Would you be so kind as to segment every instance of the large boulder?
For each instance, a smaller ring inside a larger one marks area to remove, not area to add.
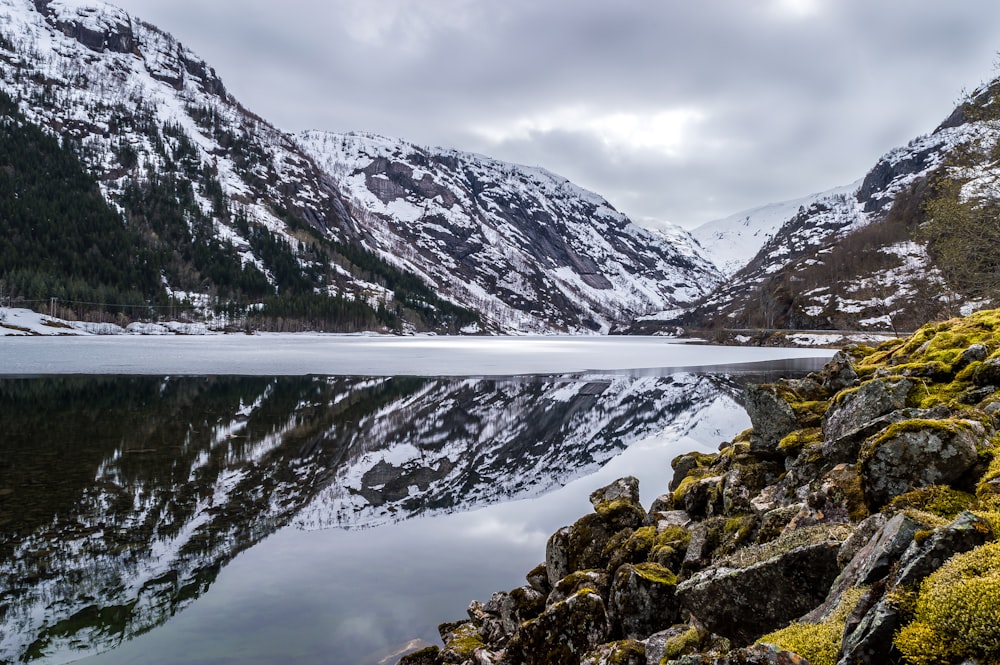
[[[778,443],[787,435],[800,427],[793,408],[777,386],[770,384],[750,386],[745,391],[745,407],[753,426],[753,433],[750,439],[750,451],[757,454],[775,454],[778,450]]]
[[[500,618],[504,631],[509,634],[515,632],[522,622],[538,617],[543,612],[546,606],[546,596],[530,586],[525,586],[514,589],[504,596],[500,609]]]
[[[874,509],[883,506],[892,499],[913,489],[932,485],[955,483],[978,462],[978,450],[985,442],[984,427],[978,422],[962,420],[921,420],[904,421],[890,426],[877,435],[866,441],[860,453],[862,482],[869,503]]]
[[[609,596],[608,610],[612,636],[634,639],[641,639],[671,626],[680,620],[680,611],[675,599],[677,577],[668,569],[652,562],[634,565],[628,564],[619,567],[614,576]]]
[[[851,462],[855,460],[866,430],[877,420],[891,413],[905,408],[908,395],[913,389],[915,384],[909,379],[888,380],[882,379],[875,379],[866,382],[854,391],[841,393],[834,401],[824,416],[822,425],[824,441],[823,448],[824,457],[833,462]]]
[[[581,661],[581,665],[647,665],[647,659],[645,645],[641,642],[634,640],[623,640],[600,645],[585,655]]]
[[[737,645],[749,643],[766,633],[779,628],[822,603],[840,571],[837,561],[839,547],[852,530],[844,525],[823,525],[791,532],[770,543],[745,548],[732,557],[691,577],[677,587],[676,594],[681,607],[689,612],[711,631],[734,641]]]
[[[593,492],[589,497],[596,513],[607,523],[618,530],[626,528],[636,528],[642,525],[646,517],[646,513],[640,504],[639,483],[638,479],[630,476],[616,480],[612,483]]]
[[[575,571],[599,568],[604,568],[608,558],[605,552],[606,546],[618,530],[608,524],[595,512],[576,521],[573,525],[559,529],[547,541],[545,565],[550,585],[554,587],[564,577]]]
[[[602,597],[591,590],[583,590],[567,599],[548,607],[544,613],[537,618],[522,624],[511,639],[506,648],[506,658],[508,662],[526,665],[577,665],[588,652],[598,645],[607,641],[608,627],[606,608]]]
[[[808,660],[792,652],[782,650],[770,645],[761,644],[750,647],[736,650],[724,655],[699,654],[687,656],[671,661],[671,665],[811,665]]]

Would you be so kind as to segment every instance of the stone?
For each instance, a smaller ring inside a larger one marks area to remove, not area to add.
[[[844,389],[857,385],[859,378],[849,355],[843,351],[838,351],[830,362],[826,364],[821,374],[821,383],[824,389],[830,393],[836,393]]]
[[[902,555],[894,585],[916,586],[954,555],[972,550],[993,539],[995,534],[989,521],[970,512],[963,512],[952,522],[946,526],[938,529],[920,544],[913,542]]]
[[[524,623],[517,630],[506,647],[506,658],[508,662],[526,665],[578,665],[583,657],[596,646],[607,641],[608,629],[606,608],[603,599],[596,593],[585,590],[547,608],[538,618]]]
[[[647,660],[645,646],[642,642],[634,640],[622,640],[601,645],[587,653],[581,660],[581,665],[647,665]]]
[[[857,435],[879,418],[906,407],[906,399],[915,384],[908,379],[890,380],[875,379],[866,382],[853,392],[838,395],[824,416],[822,424],[824,442],[823,447],[824,457],[833,462],[853,462],[857,455],[857,448],[861,439]]]
[[[551,588],[548,572],[544,562],[534,568],[526,574],[526,580],[531,587],[546,595],[550,594]]]
[[[852,529],[841,525],[825,525],[801,530],[783,536],[769,544],[746,547],[735,556],[695,575],[677,586],[676,595],[680,605],[709,630],[732,640],[738,645],[749,643],[766,633],[781,627],[816,607],[823,601],[840,571],[836,561],[839,548]]]
[[[837,665],[881,665],[885,663],[902,662],[901,655],[894,647],[892,641],[900,626],[900,618],[896,609],[883,600],[862,616],[856,627],[850,631],[846,631],[842,642],[840,658]]]
[[[502,627],[506,634],[512,634],[525,621],[536,618],[543,612],[546,606],[546,596],[537,590],[529,586],[524,586],[510,591],[504,598],[499,614]]]
[[[575,571],[606,567],[608,557],[604,553],[606,546],[618,530],[610,526],[595,512],[578,520],[573,525],[559,529],[549,538],[546,548],[546,569],[550,585],[554,587],[559,580]]]
[[[771,645],[760,644],[750,647],[736,650],[724,655],[712,655],[702,654],[682,657],[671,662],[671,665],[810,665],[809,661],[795,653],[779,649]]]
[[[795,413],[788,401],[782,396],[774,385],[766,384],[748,387],[745,392],[745,407],[753,426],[753,433],[750,439],[750,451],[756,454],[775,454],[779,453],[778,444],[786,435],[799,428]]]
[[[989,350],[985,345],[977,343],[971,345],[962,353],[957,362],[953,365],[952,370],[957,373],[974,362],[982,362],[989,356]]]
[[[440,657],[440,649],[436,646],[430,646],[412,653],[405,655],[398,661],[398,665],[437,665],[441,662]]]
[[[611,585],[611,577],[607,571],[602,569],[594,569],[590,570],[575,571],[558,582],[546,599],[545,605],[550,606],[563,601],[585,589],[593,590],[606,599]]]
[[[647,661],[651,665],[658,665],[665,657],[669,660],[692,652],[698,648],[706,635],[703,631],[689,624],[677,624],[665,630],[652,634],[645,640]]]
[[[714,518],[695,523],[690,530],[691,536],[681,568],[688,571],[697,571],[711,563],[713,551],[719,546],[721,533],[725,525],[725,518]]]
[[[617,530],[628,528],[637,528],[645,522],[646,514],[640,503],[639,482],[636,478],[631,476],[616,480],[612,483],[593,492],[590,496],[590,501],[594,507],[595,512],[606,522]]]
[[[473,659],[476,651],[485,648],[485,643],[482,636],[473,622],[467,622],[457,627],[454,631],[450,633],[445,641],[445,645],[439,654],[440,662],[452,665],[461,665]]]
[[[984,437],[982,425],[971,421],[952,420],[946,421],[912,420],[892,425],[865,443],[861,452],[861,473],[863,486],[870,506],[874,509],[882,507],[895,497],[917,488],[938,484],[952,484],[978,463],[978,448]]]
[[[1000,358],[994,358],[985,361],[978,367],[974,370],[972,379],[974,384],[979,386],[996,385],[1000,385]]]
[[[677,577],[668,569],[653,563],[627,564],[620,567],[615,573],[609,594],[608,606],[609,622],[612,636],[639,640],[676,623],[680,620],[679,608],[675,600]]]

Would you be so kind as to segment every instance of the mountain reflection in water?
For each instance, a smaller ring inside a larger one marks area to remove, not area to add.
[[[671,376],[596,375],[486,379],[315,377],[71,377],[0,380],[0,662],[64,662],[103,652],[156,627],[206,592],[227,561],[289,523],[305,529],[376,527],[418,516],[438,515],[546,493],[595,470],[635,441],[672,427],[681,437],[713,410],[722,430],[746,425],[738,401],[746,378],[678,373]]]

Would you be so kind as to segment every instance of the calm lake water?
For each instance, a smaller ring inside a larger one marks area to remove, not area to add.
[[[819,367],[830,352],[780,353],[665,344],[662,340],[521,340],[521,344],[439,339],[235,337],[206,340],[0,340],[0,426],[0,662],[177,663],[392,663],[391,655],[416,639],[438,644],[437,623],[462,617],[470,600],[524,584],[524,574],[542,560],[548,535],[589,511],[589,492],[625,474],[639,477],[645,505],[668,487],[671,458],[689,450],[711,450],[750,425],[740,403],[743,385]],[[747,364],[740,370],[707,367],[718,359]]]

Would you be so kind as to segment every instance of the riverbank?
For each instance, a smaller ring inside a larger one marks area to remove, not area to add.
[[[749,389],[745,398],[753,427],[720,447],[719,453],[677,456],[668,490],[646,509],[639,504],[638,481],[626,477],[594,492],[593,512],[551,535],[543,563],[526,575],[526,585],[470,604],[467,618],[440,626],[443,644],[401,658],[404,665],[500,663],[538,665],[801,663],[992,663],[1000,657],[1000,544],[993,543],[1000,520],[1000,458],[997,453],[1000,406],[1000,311],[925,326],[908,338],[843,349],[819,373]]]

